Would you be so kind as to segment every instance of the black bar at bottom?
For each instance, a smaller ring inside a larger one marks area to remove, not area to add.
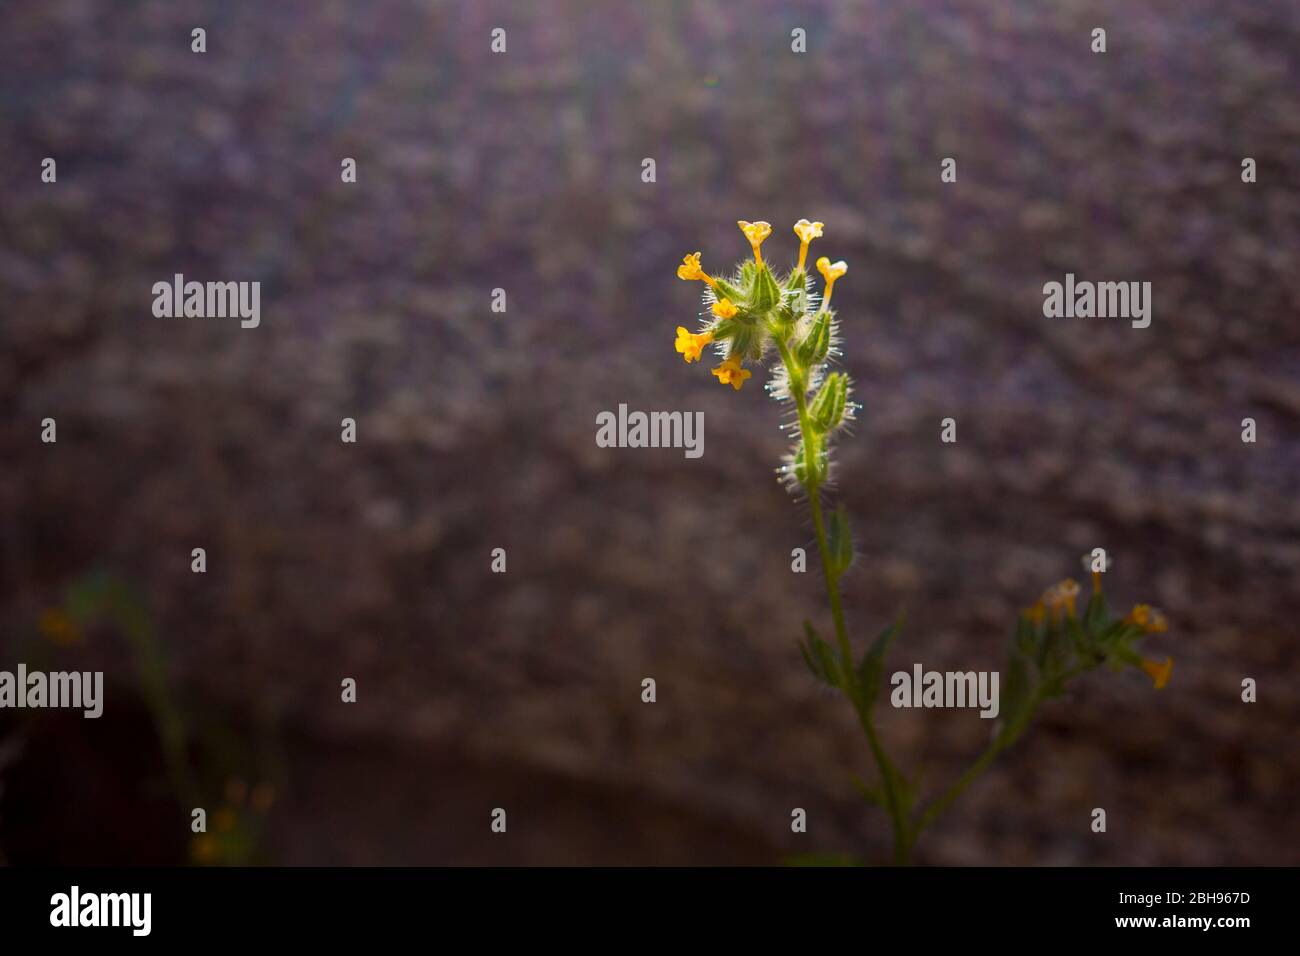
[[[550,939],[610,944],[643,936],[671,939],[770,940],[784,929],[811,943],[852,934],[863,946],[883,944],[882,931],[916,931],[927,945],[944,940],[1125,937],[1184,940],[1193,935],[1228,944],[1258,930],[1275,933],[1286,927],[1296,875],[1293,869],[1106,868],[784,869],[233,869],[0,868],[0,930],[7,945],[38,936],[93,944],[114,938],[213,943],[285,940],[300,944],[416,940],[450,943],[466,932],[485,942],[513,938],[533,944]]]

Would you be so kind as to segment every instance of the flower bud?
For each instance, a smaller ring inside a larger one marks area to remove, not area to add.
[[[822,433],[829,433],[839,426],[844,418],[847,393],[847,375],[841,371],[828,376],[815,397],[809,410],[814,423]]]
[[[765,265],[760,265],[757,270],[751,290],[749,306],[754,312],[764,313],[776,306],[781,300],[781,291],[774,278]]]
[[[831,335],[831,321],[829,313],[823,311],[817,314],[804,339],[798,347],[798,356],[801,362],[806,368],[824,361],[829,351]]]

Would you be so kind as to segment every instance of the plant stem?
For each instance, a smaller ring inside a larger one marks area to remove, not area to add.
[[[907,864],[913,839],[907,816],[896,789],[895,772],[884,749],[860,690],[851,647],[847,636],[837,575],[832,569],[817,477],[811,477],[803,486],[808,496],[817,543],[844,676],[844,690],[854,708],[867,739],[881,779],[894,834],[894,862],[899,865]],[[811,462],[820,463],[821,448],[813,447],[810,440],[816,434],[811,430],[807,409],[806,386],[802,372],[794,363],[787,344],[778,335],[776,339],[796,406],[801,439],[804,444],[805,467],[815,476]]]
[[[1048,695],[1041,686],[1033,695],[1021,716],[1011,725],[1003,729],[985,750],[940,797],[936,798],[919,817],[915,825],[914,834],[918,835],[955,801],[978,776],[986,770],[999,755],[1019,739]],[[1085,662],[1069,669],[1056,679],[1061,685],[1097,665]]]
[[[906,807],[898,789],[899,777],[887,755],[873,721],[867,697],[860,684],[845,626],[838,576],[831,563],[820,493],[821,450],[816,443],[823,438],[810,427],[805,372],[794,360],[784,335],[773,328],[776,343],[787,374],[789,389],[796,405],[805,472],[801,484],[808,497],[843,674],[842,688],[854,708],[867,739],[882,782],[886,805],[893,827],[895,865],[907,865],[915,840],[1022,734],[1045,697],[1044,689],[1040,687],[1016,721],[1005,727],[951,786],[914,818],[909,796]],[[1055,681],[1058,686],[1096,663],[1073,667]],[[829,301],[829,288],[822,307]]]
[[[914,831],[918,834],[931,824],[979,776],[1008,745],[1004,740],[1003,735],[999,736],[944,793],[930,804],[917,820]]]

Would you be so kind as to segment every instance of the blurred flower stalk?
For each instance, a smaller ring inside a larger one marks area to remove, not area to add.
[[[1050,587],[1035,604],[1021,611],[1013,627],[1002,675],[1000,713],[989,745],[945,791],[923,802],[917,780],[902,773],[885,750],[872,712],[886,681],[885,656],[901,630],[901,620],[884,627],[858,658],[848,637],[839,584],[853,562],[854,550],[848,517],[842,506],[827,515],[822,498],[831,481],[833,443],[860,409],[850,400],[851,382],[844,371],[833,368],[840,355],[839,322],[830,305],[835,283],[847,273],[847,264],[820,257],[815,264],[824,282],[819,295],[805,266],[811,242],[823,235],[824,224],[801,219],[793,228],[800,243],[797,263],[780,277],[763,258],[761,247],[773,230],[768,222],[737,222],[753,253],[725,275],[705,272],[698,252],[686,255],[677,271],[679,279],[703,282],[701,324],[696,332],[678,326],[675,347],[687,363],[699,361],[710,346],[720,361],[711,374],[737,391],[754,375],[748,367],[772,366],[766,391],[787,408],[795,441],[777,473],[790,491],[809,503],[833,628],[833,646],[807,620],[800,650],[814,677],[844,695],[854,708],[878,773],[875,785],[854,779],[863,797],[886,812],[892,825],[894,863],[908,864],[917,839],[1031,724],[1041,704],[1062,694],[1070,681],[1105,664],[1117,671],[1132,667],[1145,672],[1158,690],[1169,682],[1173,660],[1147,660],[1135,650],[1139,640],[1168,628],[1162,613],[1142,603],[1122,618],[1111,613],[1101,586],[1107,558],[1100,551],[1084,557],[1093,588],[1080,614],[1078,583],[1070,578]]]
[[[188,850],[189,861],[196,864],[248,865],[262,860],[268,813],[276,797],[273,785],[263,780],[250,789],[239,773],[253,762],[238,734],[218,721],[200,722],[196,714],[187,715],[177,704],[168,681],[166,660],[146,604],[135,588],[107,572],[92,572],[73,581],[67,588],[63,604],[44,610],[37,627],[45,641],[62,650],[75,649],[98,624],[107,624],[124,636],[132,653],[138,685],[155,727],[173,797],[192,825],[192,809],[213,807],[206,829],[191,835]],[[221,802],[209,799],[219,788],[224,793]]]

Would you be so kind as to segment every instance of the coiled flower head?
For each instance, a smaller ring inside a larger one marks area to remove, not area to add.
[[[697,361],[704,347],[714,344],[723,362],[712,371],[717,380],[738,390],[753,374],[744,366],[761,364],[774,351],[779,357],[776,374],[768,385],[769,395],[792,404],[799,420],[797,440],[780,473],[793,487],[814,488],[826,482],[829,472],[829,448],[832,435],[855,415],[847,374],[828,371],[838,339],[835,314],[828,306],[832,287],[848,270],[845,262],[817,261],[826,283],[819,300],[805,269],[809,243],[823,235],[824,223],[801,219],[792,229],[800,241],[798,262],[790,271],[778,277],[764,260],[760,248],[773,231],[769,222],[738,220],[738,225],[750,245],[754,258],[740,261],[727,276],[707,276],[700,265],[700,253],[687,254],[678,270],[679,278],[704,280],[710,287],[703,293],[702,325],[696,334],[678,326],[675,347],[687,362]]]

